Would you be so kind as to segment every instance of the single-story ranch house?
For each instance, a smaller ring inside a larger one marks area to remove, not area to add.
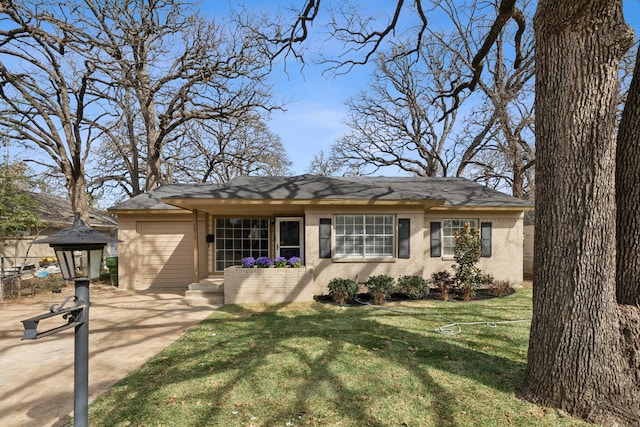
[[[454,252],[454,235],[466,221],[481,232],[483,256],[478,267],[497,278],[517,284],[523,281],[523,215],[533,207],[528,203],[462,178],[388,177],[331,177],[304,175],[288,177],[238,177],[225,184],[168,184],[112,207],[109,211],[118,216],[119,260],[119,287],[137,290],[177,288],[201,293],[207,283],[224,282],[218,289],[226,303],[257,302],[279,302],[309,300],[315,295],[326,294],[328,281],[335,277],[348,278],[362,282],[372,275],[385,274],[395,278],[405,275],[419,275],[429,279],[433,272],[452,268]],[[301,258],[302,268],[272,269],[241,268],[243,257],[295,257]],[[282,273],[297,275],[293,285],[286,285]],[[256,283],[250,284],[250,274],[262,274]]]

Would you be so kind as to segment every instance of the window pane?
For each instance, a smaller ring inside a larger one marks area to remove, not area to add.
[[[335,218],[336,227],[335,228],[336,255],[341,256],[393,256],[394,230],[394,215],[337,215]]]
[[[455,238],[456,234],[464,229],[464,224],[469,222],[469,226],[473,229],[477,229],[478,219],[445,219],[442,223],[442,255],[451,257],[455,255]]]
[[[215,254],[216,258],[215,263],[215,267],[216,271],[221,271],[230,266],[237,265],[241,265],[242,258],[249,256],[256,258],[263,256],[268,256],[269,242],[269,223],[268,219],[262,218],[247,218],[243,219],[235,218],[216,218],[215,222],[216,246]]]

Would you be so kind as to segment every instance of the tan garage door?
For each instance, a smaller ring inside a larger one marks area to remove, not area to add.
[[[192,283],[194,278],[194,249],[193,226],[190,221],[162,222],[145,221],[137,224],[139,236],[137,283],[136,289],[154,289],[187,288],[188,284]]]

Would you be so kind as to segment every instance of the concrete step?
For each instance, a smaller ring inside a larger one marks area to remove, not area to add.
[[[220,306],[224,304],[224,293],[208,293],[197,291],[187,291],[184,298],[180,301],[184,304],[194,306],[211,305],[216,306]]]
[[[208,284],[222,284],[224,280],[224,276],[209,276],[209,277],[201,279],[199,283]]]
[[[201,282],[199,283],[193,283],[189,285],[189,291],[199,291],[215,293],[224,293],[224,286],[222,282],[214,283]]]
[[[220,306],[224,304],[224,292],[223,279],[220,277],[208,277],[210,278],[203,279],[198,283],[193,283],[189,285],[189,289],[185,292],[185,296],[182,300],[183,304],[194,306]]]

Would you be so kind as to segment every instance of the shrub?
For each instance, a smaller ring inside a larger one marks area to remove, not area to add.
[[[441,292],[443,300],[448,300],[449,298],[450,291],[452,287],[453,283],[453,279],[448,271],[444,270],[442,271],[436,272],[432,274],[432,279],[433,283],[437,286],[438,290]]]
[[[367,279],[364,284],[368,289],[369,294],[373,300],[374,304],[382,304],[389,298],[392,293],[394,289],[394,279],[387,275],[375,275],[377,276],[372,276]]]
[[[505,280],[498,280],[493,282],[491,288],[495,297],[502,297],[510,294],[514,291],[510,284],[510,282]]]
[[[329,294],[335,302],[339,304],[343,304],[348,301],[352,300],[358,293],[358,286],[356,282],[350,279],[335,278],[329,281],[328,287],[329,289]]]
[[[430,289],[429,282],[422,277],[415,275],[410,276],[406,275],[401,277],[398,281],[397,286],[398,292],[402,293],[411,299],[421,299],[426,297],[429,293]]]

